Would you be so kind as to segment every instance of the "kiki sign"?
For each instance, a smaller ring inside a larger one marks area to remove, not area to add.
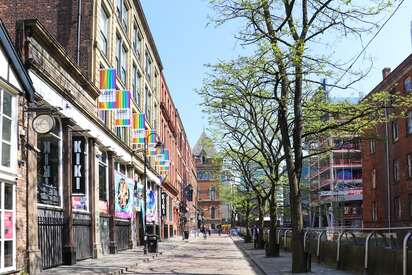
[[[86,142],[84,137],[73,137],[73,143],[72,164],[73,162],[72,171],[72,194],[86,194],[85,185],[85,146]]]

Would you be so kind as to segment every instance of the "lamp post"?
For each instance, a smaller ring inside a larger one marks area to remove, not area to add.
[[[148,146],[147,139],[152,135],[156,135],[156,134],[152,132],[145,137],[144,142],[143,154],[144,158],[144,170],[143,174],[144,180],[143,189],[144,209],[144,224],[143,228],[144,244],[144,251],[143,249],[144,254],[147,254],[148,250],[148,246],[146,229],[147,219],[147,190],[147,152]],[[155,148],[161,147],[162,143],[160,141],[156,143]],[[142,152],[142,150],[135,150],[134,153],[138,153]]]

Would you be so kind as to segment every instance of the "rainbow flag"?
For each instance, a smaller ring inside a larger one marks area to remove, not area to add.
[[[145,141],[146,131],[143,129],[133,129],[132,132],[132,144],[143,145]]]
[[[159,166],[169,166],[170,165],[170,161],[162,161],[164,160],[160,161],[156,164]]]
[[[148,155],[151,156],[157,156],[161,154],[163,149],[161,147],[157,148],[155,147],[151,147],[153,148],[148,148]]]
[[[129,127],[131,124],[131,117],[130,110],[132,109],[119,109],[115,111],[115,127]]]
[[[159,170],[160,172],[164,172],[169,171],[170,167],[168,166],[159,166]]]
[[[125,109],[129,109],[130,107],[130,92],[125,90],[121,91],[121,90],[114,91],[112,90],[108,90],[106,91],[102,91],[101,95],[99,96],[98,107],[101,110],[106,110]]]
[[[149,146],[153,146],[157,143],[156,138],[157,136],[156,131],[157,130],[153,129],[149,131],[148,136],[148,144]]]
[[[99,74],[100,72],[100,90],[115,90],[116,88],[116,69],[112,68],[107,68],[109,69],[100,69]]]
[[[133,113],[133,129],[137,129],[144,130],[145,128],[145,114],[143,113]]]

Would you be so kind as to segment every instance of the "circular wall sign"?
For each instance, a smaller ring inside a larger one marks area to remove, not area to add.
[[[39,134],[46,134],[50,132],[54,127],[55,122],[53,117],[52,117],[49,115],[42,114],[37,116],[33,119],[32,125],[34,130],[34,131],[38,133]]]

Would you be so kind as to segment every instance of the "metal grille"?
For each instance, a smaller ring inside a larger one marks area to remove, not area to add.
[[[128,221],[124,221],[116,220],[116,241],[118,250],[124,250],[129,249],[130,231],[130,222]]]
[[[60,211],[47,210],[43,210],[39,209],[38,216],[38,234],[39,246],[41,251],[42,259],[42,265],[43,269],[45,269],[57,266],[63,264],[63,259],[62,255],[63,247],[63,228],[64,224],[63,213]]]
[[[90,215],[86,214],[75,214],[73,223],[74,233],[74,238],[76,245],[76,259],[79,260],[87,259],[92,257],[91,240],[91,220]]]

